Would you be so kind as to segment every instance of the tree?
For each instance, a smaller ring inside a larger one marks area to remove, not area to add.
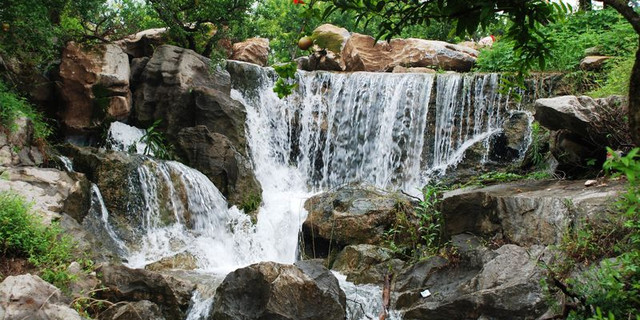
[[[170,33],[176,38],[181,45],[207,56],[211,55],[217,42],[227,36],[231,36],[247,31],[244,27],[249,16],[248,14],[255,0],[146,0],[157,13],[159,17],[169,28]]]
[[[463,0],[428,0],[420,1],[398,0],[328,0],[332,5],[324,15],[337,10],[357,12],[358,19],[370,20],[374,17],[381,19],[379,36],[389,39],[408,26],[420,24],[426,24],[443,19],[452,20],[456,25],[456,33],[461,34],[471,34],[479,28],[486,28],[496,15],[504,16],[514,23],[506,30],[505,36],[515,41],[515,53],[520,59],[520,75],[524,73],[537,63],[544,67],[545,59],[549,56],[551,43],[549,37],[540,31],[540,26],[557,20],[559,16],[567,13],[567,7],[562,3],[549,2],[545,0],[495,0],[485,1]],[[629,107],[628,116],[632,139],[635,145],[640,145],[640,51],[639,49],[632,69],[629,90]],[[640,15],[630,4],[628,0],[598,0],[619,12],[632,26],[636,33],[640,35]]]

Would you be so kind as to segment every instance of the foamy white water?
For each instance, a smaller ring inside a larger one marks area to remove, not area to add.
[[[199,271],[223,274],[259,261],[294,262],[298,259],[298,233],[307,214],[303,207],[304,201],[315,193],[353,182],[372,184],[380,188],[413,191],[434,176],[455,168],[468,148],[482,141],[488,151],[489,138],[498,132],[511,111],[508,97],[498,93],[499,76],[495,74],[477,75],[458,75],[303,72],[298,73],[299,89],[291,96],[281,101],[272,90],[273,82],[272,74],[260,67],[241,63],[243,68],[250,68],[259,78],[250,88],[234,88],[230,96],[246,106],[247,115],[246,134],[254,171],[263,188],[263,201],[259,211],[257,224],[253,225],[248,216],[234,207],[230,208],[222,195],[206,176],[196,170],[175,162],[146,160],[129,179],[129,191],[140,193],[140,201],[130,204],[131,211],[142,217],[132,244],[119,239],[117,230],[107,230],[109,236],[124,244],[123,257],[131,267],[142,267],[164,258],[186,253],[195,257]],[[349,297],[349,319],[378,318],[382,288],[376,286],[355,286],[337,274],[343,289]],[[110,148],[127,151],[134,148],[139,153],[145,149],[138,142],[145,131],[123,124],[113,124],[110,130]],[[205,319],[211,308],[212,295],[199,292],[193,297],[188,319]],[[105,210],[100,219],[108,226],[109,217]],[[389,319],[401,319],[400,315],[392,312]]]

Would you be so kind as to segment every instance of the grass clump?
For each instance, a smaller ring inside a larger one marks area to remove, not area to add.
[[[30,205],[19,195],[6,191],[0,193],[0,254],[6,262],[10,258],[26,258],[28,262],[38,269],[41,277],[46,281],[63,289],[73,277],[66,271],[67,265],[71,262],[73,244],[70,238],[64,235],[61,229],[55,224],[46,227],[39,218],[30,213]]]
[[[23,98],[11,91],[4,83],[0,81],[0,127],[4,128],[10,132],[15,132],[18,128],[16,122],[17,119],[24,116],[30,119],[33,125],[34,131],[34,139],[38,142],[43,142],[52,132],[51,128],[44,120],[41,114],[36,111],[34,107]]]

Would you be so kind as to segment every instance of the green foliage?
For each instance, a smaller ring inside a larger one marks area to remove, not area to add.
[[[630,238],[635,247],[640,249],[640,153],[640,148],[634,148],[625,156],[621,156],[611,149],[607,147],[608,155],[608,160],[603,164],[604,169],[613,174],[614,177],[623,176],[627,179],[628,183],[627,191],[617,203],[618,209],[623,212],[627,219],[626,226],[632,230]]]
[[[614,177],[625,177],[628,183],[627,191],[616,204],[617,210],[621,215],[626,229],[613,238],[608,238],[617,228],[591,228],[589,224],[581,230],[576,230],[568,241],[564,241],[563,251],[576,260],[593,260],[598,258],[606,257],[615,250],[622,252],[617,258],[605,260],[582,275],[567,281],[574,296],[579,297],[580,303],[579,308],[570,315],[569,319],[640,319],[640,184],[640,180],[638,176],[640,172],[640,148],[633,149],[625,156],[619,155],[608,147],[608,158],[603,167]],[[615,244],[610,240],[615,239]]]
[[[293,62],[283,64],[275,65],[273,67],[279,77],[274,86],[273,91],[277,94],[280,99],[290,95],[298,86],[298,82],[295,82],[295,77],[297,70],[297,64]]]
[[[40,270],[42,279],[62,288],[71,280],[71,276],[66,272],[66,267],[71,260],[72,243],[69,237],[63,235],[62,230],[54,224],[48,227],[43,225],[41,221],[29,212],[30,207],[21,196],[8,192],[0,192],[0,250],[3,257],[23,257]]]
[[[601,81],[601,85],[599,88],[588,93],[588,95],[596,98],[605,97],[612,95],[619,95],[628,96],[629,90],[629,83],[631,76],[631,72],[635,59],[631,56],[620,58],[615,58],[607,62],[607,76],[605,81]]]
[[[42,142],[50,135],[52,131],[49,125],[44,120],[40,113],[37,112],[32,105],[28,103],[25,99],[10,91],[4,83],[0,81],[0,127],[4,127],[10,131],[14,131],[18,129],[15,121],[22,116],[29,118],[33,124],[34,130],[34,138],[38,141]]]
[[[421,259],[429,257],[438,254],[444,245],[442,235],[444,223],[442,213],[438,210],[444,188],[440,185],[436,184],[428,184],[423,189],[423,198],[415,208],[411,208],[406,204],[401,202],[397,204],[396,220],[394,226],[390,229],[385,231],[385,244],[397,254],[408,260],[416,262]]]
[[[569,282],[572,286],[574,291],[580,293],[581,296],[585,298],[585,304],[592,306],[596,306],[603,311],[611,314],[615,317],[622,319],[632,319],[640,316],[640,251],[634,250],[623,254],[615,259],[602,261],[598,267],[590,270],[585,274],[583,279],[576,279]],[[582,312],[577,312],[573,314],[572,319],[582,319],[593,316],[597,319],[603,315],[592,314],[590,310],[585,310]]]
[[[580,12],[571,15],[564,19],[557,19],[552,23],[541,27],[536,31],[543,35],[548,41],[549,49],[548,54],[544,60],[537,61],[531,60],[531,70],[540,70],[571,71],[577,69],[586,49],[591,48],[596,48],[599,54],[622,57],[630,57],[634,52],[637,45],[637,35],[633,29],[618,12],[612,9]],[[517,53],[517,42],[510,39],[499,39],[491,49],[481,50],[476,66],[477,70],[490,72],[499,71],[517,71],[526,59]],[[627,76],[631,68],[626,71]]]
[[[205,56],[209,56],[218,44],[219,40],[227,38],[234,40],[245,37],[249,31],[247,27],[251,25],[248,21],[250,9],[255,0],[146,0],[168,28],[170,33],[179,45],[193,50]]]
[[[163,133],[158,129],[163,120],[158,119],[148,128],[146,130],[145,134],[140,138],[139,142],[146,144],[144,151],[144,155],[151,155],[158,159],[171,160],[175,160],[177,157],[173,145],[168,142]]]
[[[547,158],[548,150],[545,146],[547,139],[548,141],[549,132],[540,126],[540,125],[537,121],[533,121],[531,128],[531,139],[530,148],[532,156],[532,162],[534,166],[539,169],[546,169],[546,164],[545,162]]]
[[[240,209],[247,213],[255,212],[259,208],[262,201],[261,195],[257,194],[251,194],[247,197],[246,197],[240,206]]]
[[[61,25],[66,37],[80,41],[93,40],[106,41],[109,39],[116,39],[145,29],[163,27],[164,23],[160,20],[155,11],[149,6],[143,2],[132,0],[114,0],[110,1],[100,0],[83,0],[81,1],[70,1],[65,9],[64,13],[61,18]]]

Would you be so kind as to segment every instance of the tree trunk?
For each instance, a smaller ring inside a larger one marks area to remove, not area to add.
[[[628,110],[629,126],[633,143],[637,146],[640,146],[640,39],[639,42],[639,48],[636,53],[636,58],[632,70],[629,85],[629,102]]]
[[[629,102],[628,114],[629,128],[631,132],[632,141],[636,146],[640,146],[640,39],[639,44],[634,65],[632,69],[629,87]],[[627,0],[603,0],[603,3],[612,7],[617,11],[628,21],[639,36],[640,36],[640,14],[632,8]]]
[[[591,0],[579,0],[579,10],[582,11],[588,11],[592,10],[592,4]]]

